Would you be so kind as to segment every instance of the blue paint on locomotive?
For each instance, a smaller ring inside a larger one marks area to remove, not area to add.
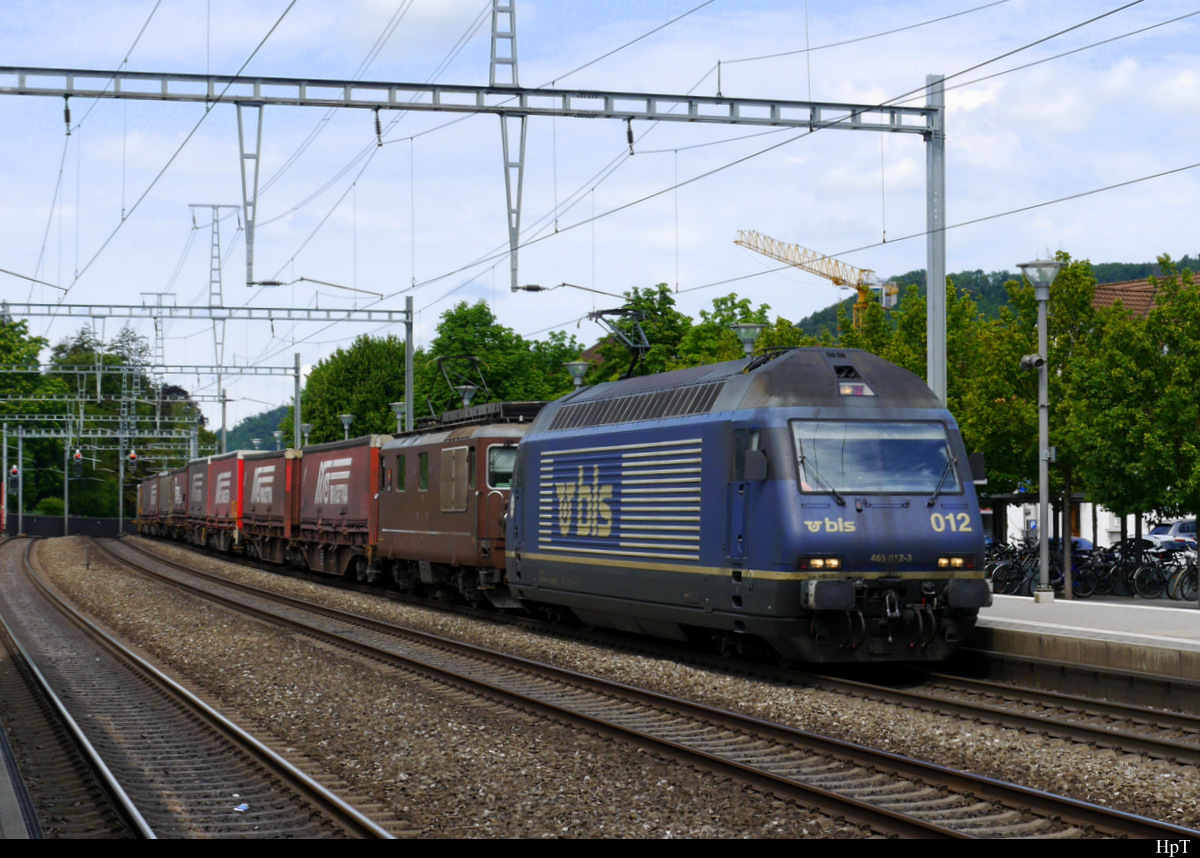
[[[599,386],[548,405],[521,444],[509,518],[507,580],[514,595],[525,602],[564,606],[589,623],[676,637],[702,629],[732,647],[748,636],[760,637],[785,656],[812,661],[945,658],[971,628],[977,608],[991,600],[982,574],[983,536],[977,501],[965,465],[967,458],[953,420],[914,375],[863,352],[798,349],[758,366],[737,362]],[[858,380],[850,396],[838,391],[846,376]]]

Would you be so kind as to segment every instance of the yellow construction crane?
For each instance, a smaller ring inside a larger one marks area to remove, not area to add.
[[[897,289],[896,284],[890,282],[881,286],[871,270],[858,268],[794,244],[787,244],[754,231],[738,231],[735,243],[808,272],[827,278],[837,286],[852,287],[857,291],[857,299],[853,307],[853,324],[856,328],[861,326],[872,288],[882,290],[884,307],[894,306]]]

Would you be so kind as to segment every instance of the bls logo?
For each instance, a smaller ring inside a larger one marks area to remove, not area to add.
[[[825,532],[835,532],[850,533],[855,531],[856,527],[854,522],[840,519],[836,520],[826,519],[822,520],[803,522],[811,533],[817,533],[821,531],[823,523]]]
[[[559,504],[559,528],[562,535],[569,535],[573,517],[576,522],[576,535],[608,537],[612,532],[612,515],[609,503],[612,497],[613,485],[600,485],[598,481],[598,466],[593,466],[592,480],[590,484],[584,483],[584,467],[578,468],[578,477],[576,483],[558,483],[554,485]]]

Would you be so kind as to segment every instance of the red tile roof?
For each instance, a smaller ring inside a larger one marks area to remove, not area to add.
[[[1119,300],[1125,309],[1138,316],[1145,318],[1154,306],[1156,290],[1146,279],[1103,284],[1096,284],[1093,305],[1096,309],[1112,306]]]

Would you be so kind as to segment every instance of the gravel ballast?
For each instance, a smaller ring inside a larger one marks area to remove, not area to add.
[[[594,737],[409,676],[397,682],[396,673],[118,570],[93,556],[87,569],[80,538],[47,540],[38,546],[39,563],[77,604],[218,702],[233,716],[257,724],[431,837],[850,837],[864,834],[786,802],[772,801],[726,780],[700,773],[610,740]],[[1200,780],[1186,767],[814,689],[776,685],[648,657],[617,652],[286,578],[154,542],[152,549],[192,566],[353,612],[778,722],[1193,828],[1200,826]]]

